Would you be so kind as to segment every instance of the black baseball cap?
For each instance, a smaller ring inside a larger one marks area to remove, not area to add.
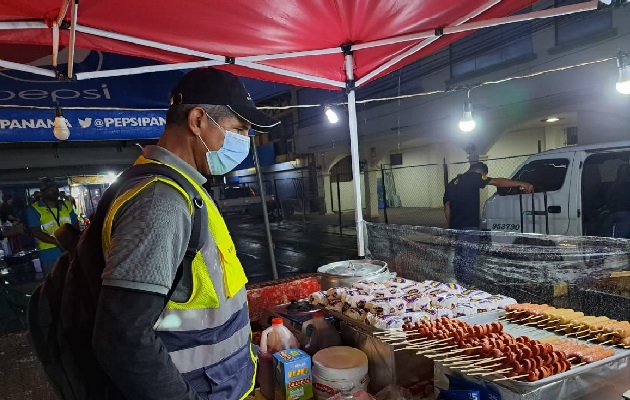
[[[55,182],[52,178],[46,177],[47,178],[43,178],[40,182],[40,190],[45,190],[49,188],[58,188],[61,186]]]
[[[171,92],[171,98],[172,104],[196,104],[223,105],[227,107],[241,118],[250,123],[253,129],[260,132],[268,132],[281,122],[257,109],[251,97],[238,77],[228,72],[209,67],[193,69],[183,76]]]

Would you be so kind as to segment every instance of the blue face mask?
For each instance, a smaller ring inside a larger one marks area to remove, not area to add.
[[[245,159],[249,153],[250,147],[250,140],[248,136],[244,136],[234,132],[229,131],[222,127],[208,115],[209,119],[222,129],[225,133],[224,142],[221,148],[217,151],[211,151],[200,136],[199,138],[207,149],[206,156],[209,168],[212,175],[223,175],[231,171]]]

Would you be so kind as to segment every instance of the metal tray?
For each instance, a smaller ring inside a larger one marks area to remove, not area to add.
[[[525,382],[513,380],[506,380],[495,383],[482,377],[474,377],[484,380],[520,393],[526,393],[553,382],[562,380],[605,366],[611,367],[619,360],[627,357],[630,363],[630,350],[612,346],[606,346],[615,350],[614,355],[605,359],[592,363],[573,368],[563,373],[554,375],[538,381],[532,382]],[[595,343],[556,334],[542,329],[520,325],[501,320],[504,327],[504,331],[516,337],[521,336],[526,336],[532,339],[540,339],[545,337],[554,336],[570,339],[582,344],[595,345]],[[501,310],[498,310],[460,318],[457,318],[470,324],[484,324],[497,321],[501,317],[505,315],[505,311]],[[463,374],[442,365],[441,367],[450,373],[461,375],[467,378],[466,374]]]

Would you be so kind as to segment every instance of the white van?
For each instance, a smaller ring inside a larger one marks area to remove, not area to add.
[[[630,237],[630,141],[576,146],[555,149],[530,156],[510,178],[531,183],[535,186],[535,194],[519,194],[516,188],[499,189],[485,204],[482,216],[481,229],[548,234],[552,235]]]

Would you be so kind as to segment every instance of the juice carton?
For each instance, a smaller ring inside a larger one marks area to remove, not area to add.
[[[312,382],[311,375],[311,359],[309,355],[298,349],[286,349],[278,352],[274,354],[275,394],[275,400],[308,400],[313,398]]]

